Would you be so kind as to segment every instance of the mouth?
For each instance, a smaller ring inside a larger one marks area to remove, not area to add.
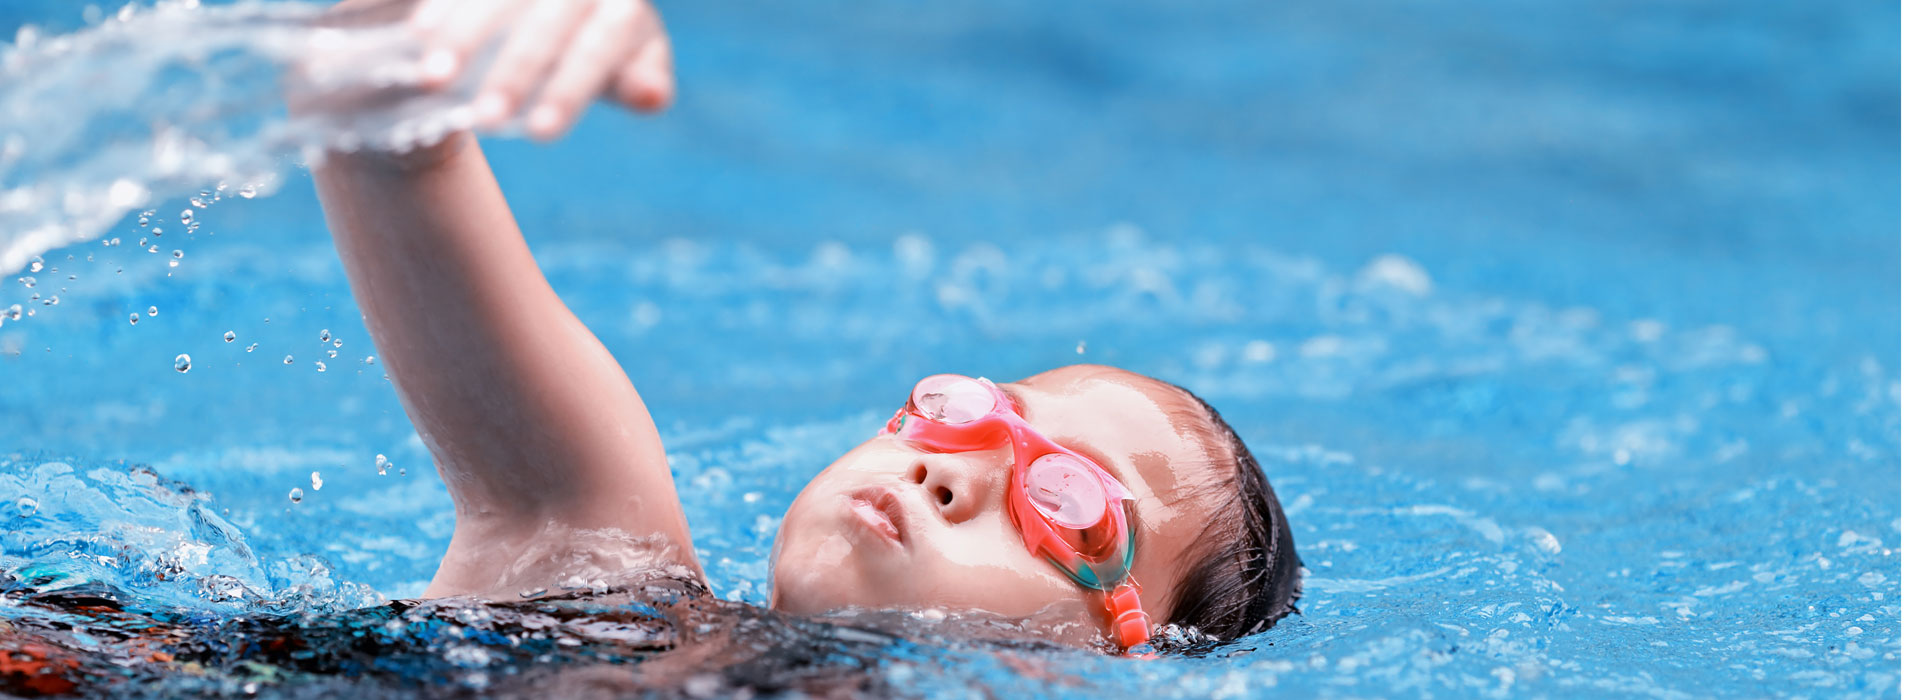
[[[906,534],[906,517],[905,510],[898,498],[889,491],[881,488],[868,488],[847,495],[850,510],[855,519],[880,538],[895,545],[904,547]]]

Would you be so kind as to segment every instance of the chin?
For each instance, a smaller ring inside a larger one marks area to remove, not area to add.
[[[801,615],[813,615],[860,605],[855,595],[860,585],[850,580],[849,571],[844,568],[823,570],[805,566],[791,566],[797,562],[786,562],[789,566],[782,566],[782,562],[774,561],[770,594],[770,608]]]
[[[776,538],[770,566],[769,606],[787,612],[805,615],[818,614],[859,604],[859,596],[866,590],[865,582],[858,580],[862,571],[851,543],[844,533],[813,527],[820,525],[795,518],[796,513],[789,512],[789,518]]]

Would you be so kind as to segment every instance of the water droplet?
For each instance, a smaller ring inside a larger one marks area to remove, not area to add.
[[[202,209],[206,208],[206,201],[201,197],[194,197],[189,199],[190,205],[194,208],[200,208]],[[182,212],[186,214],[191,212]]]
[[[235,341],[237,336],[233,331],[227,331],[223,336],[224,341],[230,343]]]
[[[375,357],[369,354],[364,360],[364,364],[369,365],[373,365],[375,362]]]
[[[192,209],[183,209],[180,215],[180,220],[183,225],[193,223],[194,219],[194,215]]]
[[[343,343],[342,339],[335,339],[332,344],[334,348],[338,348],[342,347]]]
[[[398,472],[398,476],[406,476],[408,471],[403,467],[399,467]]]
[[[149,232],[155,237],[162,237],[163,235],[162,229],[159,227],[153,227]]]
[[[150,316],[157,316],[158,312],[157,306],[149,306],[146,313]]]
[[[238,195],[244,199],[252,199],[257,195],[257,191],[254,186],[250,185],[242,186],[238,191]]]
[[[36,256],[30,261],[29,271],[37,273],[41,271],[44,267],[43,258]]]
[[[159,251],[157,245],[151,245],[147,248],[147,252],[152,253],[158,253]]]
[[[315,363],[317,372],[326,372],[326,366],[324,362],[318,361]]]
[[[122,241],[119,237],[114,237],[109,240],[109,244],[112,246],[117,246],[121,245]]]
[[[252,353],[257,347],[258,343],[253,343],[245,348],[245,352]]]
[[[20,517],[30,517],[36,514],[40,505],[34,498],[23,496],[16,503]]]
[[[328,350],[327,355],[329,359],[337,358],[338,354],[338,350]]]
[[[24,276],[17,279],[25,288],[32,288],[37,284],[37,280],[33,277],[29,276]]]
[[[130,325],[137,325],[140,315],[136,312],[134,313],[130,313],[129,317],[129,321]]]
[[[289,354],[290,355],[286,355],[283,361],[283,364],[290,365],[292,364],[294,360],[293,356]]]
[[[151,209],[140,213],[137,219],[137,226],[142,227],[148,227],[151,223],[151,217],[154,212]]]
[[[305,494],[302,489],[296,487],[290,490],[288,497],[290,501],[297,504],[303,500]]]
[[[148,243],[148,238],[142,237],[137,241],[136,246],[146,246]]]
[[[180,260],[168,260],[167,263],[169,268],[177,268],[180,264]]]
[[[17,320],[21,318],[22,312],[22,308],[20,304],[14,304],[7,308],[6,315],[9,320]]]
[[[172,255],[175,259],[179,259],[183,258],[183,250],[176,249],[172,251]]]
[[[310,476],[312,489],[315,491],[321,490],[323,483],[321,476],[318,471],[313,471]]]
[[[388,458],[383,454],[376,454],[374,462],[378,474],[382,476],[386,475],[388,470],[389,464]]]
[[[177,356],[174,361],[174,368],[179,372],[184,373],[190,370],[191,364],[190,356],[184,353]]]
[[[320,341],[324,343],[331,340],[330,330],[323,329],[320,334]]]
[[[58,305],[59,301],[59,295],[52,295],[43,303],[48,306]]]

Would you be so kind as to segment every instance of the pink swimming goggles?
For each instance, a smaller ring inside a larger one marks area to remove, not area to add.
[[[1015,411],[1009,397],[989,380],[942,373],[918,381],[907,404],[897,412],[881,432],[945,453],[995,449],[1011,442],[1015,462],[1007,495],[1008,509],[1030,553],[1048,560],[1081,586],[1104,591],[1111,635],[1123,650],[1148,641],[1152,626],[1141,604],[1137,582],[1129,575],[1135,552],[1134,496],[1117,480],[1086,457],[1043,436]]]

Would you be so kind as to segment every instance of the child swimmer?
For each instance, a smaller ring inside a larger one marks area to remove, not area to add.
[[[1113,367],[1076,364],[1004,384],[948,373],[924,378],[881,432],[828,465],[798,495],[781,522],[771,563],[771,607],[802,615],[852,608],[977,610],[1014,618],[1066,614],[1124,650],[1147,641],[1156,624],[1180,624],[1226,640],[1262,630],[1293,610],[1301,585],[1298,559],[1284,514],[1260,466],[1217,412],[1185,389]],[[702,577],[659,434],[642,399],[613,357],[555,294],[536,265],[474,135],[467,131],[408,153],[331,153],[313,173],[351,287],[408,414],[432,455],[455,503],[453,540],[425,594],[514,600],[524,591],[643,572]],[[499,47],[472,108],[479,129],[499,128],[517,119],[535,139],[560,138],[593,100],[604,97],[642,113],[665,109],[674,93],[669,41],[656,11],[642,0],[423,0],[408,19],[425,45],[422,73],[445,85],[491,41]],[[341,10],[384,0],[347,0]]]

